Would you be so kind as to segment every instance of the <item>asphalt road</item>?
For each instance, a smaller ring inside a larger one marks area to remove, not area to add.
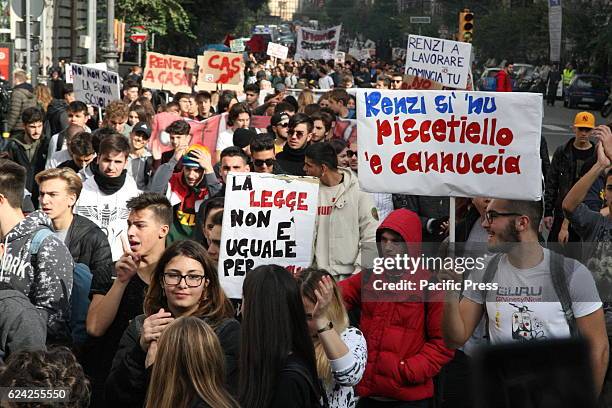
[[[578,108],[571,109],[563,107],[562,101],[558,100],[554,107],[544,105],[544,114],[542,128],[542,133],[546,141],[551,159],[554,152],[557,147],[564,144],[574,136],[572,126],[575,115],[579,112],[584,111],[588,111],[594,114],[596,119],[596,125],[604,124],[612,122],[612,115],[605,119],[601,117],[600,112],[590,109],[585,106]]]

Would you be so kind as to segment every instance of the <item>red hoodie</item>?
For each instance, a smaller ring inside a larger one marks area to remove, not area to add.
[[[433,377],[438,374],[442,366],[452,359],[454,352],[444,346],[441,324],[443,304],[438,302],[362,302],[362,271],[339,283],[348,309],[361,307],[360,327],[366,339],[368,348],[368,358],[365,372],[361,381],[357,386],[357,393],[363,397],[382,397],[402,401],[416,401],[433,397],[434,392]],[[378,238],[384,229],[389,229],[401,235],[406,242],[411,244],[410,251],[413,255],[418,251],[421,240],[421,224],[417,214],[406,209],[400,209],[392,212],[377,229]],[[410,291],[410,295],[417,295],[421,298],[429,294]],[[372,290],[370,285],[364,285],[364,296],[368,296],[367,291]],[[428,277],[427,271],[420,271],[416,274],[420,277]],[[369,280],[381,278],[372,273]]]

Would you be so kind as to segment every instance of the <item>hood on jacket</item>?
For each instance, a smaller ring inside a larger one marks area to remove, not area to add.
[[[29,93],[30,94],[33,96],[34,90],[33,86],[29,83],[24,83],[17,85],[13,88],[13,92],[20,90],[27,94]]]
[[[52,221],[42,210],[38,210],[31,213],[16,225],[7,235],[5,239],[7,243],[21,239],[30,234],[44,227],[47,227],[54,230]]]
[[[376,235],[376,239],[379,255],[382,256],[382,250],[380,244],[382,234],[384,230],[390,230],[400,235],[408,246],[409,254],[415,258],[421,255],[422,232],[422,228],[420,220],[417,214],[407,209],[403,208],[392,211],[382,222],[377,229]]]

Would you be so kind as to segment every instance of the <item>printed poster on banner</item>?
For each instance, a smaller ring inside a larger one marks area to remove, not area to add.
[[[415,90],[387,91],[356,89],[359,156],[359,180],[362,189],[371,192],[399,193],[430,196],[492,197],[535,201],[542,197],[542,175],[540,155],[541,127],[543,111],[541,94],[527,93],[499,93],[452,91],[431,91]]]
[[[241,54],[233,53],[210,51],[206,51],[203,56],[198,56],[197,63],[198,61],[199,71],[197,84],[198,90],[216,90],[219,86],[219,89],[241,91],[243,90],[244,78],[244,69],[245,65]]]
[[[146,57],[146,64],[142,82],[142,86],[146,88],[168,91],[175,93],[180,92],[191,93],[194,83],[194,73],[196,60],[192,58],[181,57],[172,55],[168,55],[152,52],[147,52]]]
[[[346,59],[346,53],[341,51],[337,51],[335,54],[335,63],[340,64],[344,64]]]
[[[89,67],[73,63],[71,66],[71,73],[73,77],[75,99],[90,105],[102,108],[106,107],[109,103],[115,100],[120,100],[119,78],[117,73]]]
[[[340,34],[342,26],[339,25],[325,30],[315,30],[302,27],[297,29],[297,38],[295,59],[334,59],[336,53],[338,49]]]
[[[218,273],[222,287],[229,298],[241,298],[243,281],[247,272],[260,265],[277,264],[286,268],[293,273],[311,265],[315,222],[317,213],[319,182],[317,178],[255,173],[229,173],[227,180]]]
[[[269,42],[268,45],[267,51],[267,55],[283,60],[287,58],[289,49],[287,47],[280,44]]]
[[[471,44],[467,43],[415,35],[410,35],[407,43],[405,74],[408,74],[438,82],[450,88],[465,89],[467,85],[468,76],[468,72],[470,68]]]

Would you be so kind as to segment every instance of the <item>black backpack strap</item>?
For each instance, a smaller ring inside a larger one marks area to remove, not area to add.
[[[550,255],[550,269],[552,282],[557,296],[560,302],[572,337],[577,337],[579,334],[576,324],[576,319],[573,312],[571,296],[569,291],[568,278],[566,274],[565,261],[565,257],[553,251],[549,251]],[[573,270],[573,262],[569,262],[572,268],[569,269]]]
[[[65,136],[65,130],[61,130],[63,131],[59,132],[57,141],[55,151],[59,151],[62,150],[64,140]]]
[[[490,260],[483,276],[482,283],[487,284],[492,282],[496,275],[501,258],[502,254],[495,254]],[[485,330],[487,341],[490,342],[489,323],[488,315],[486,307],[486,301],[488,290],[482,290],[481,292],[482,294],[484,310],[485,320]]]

